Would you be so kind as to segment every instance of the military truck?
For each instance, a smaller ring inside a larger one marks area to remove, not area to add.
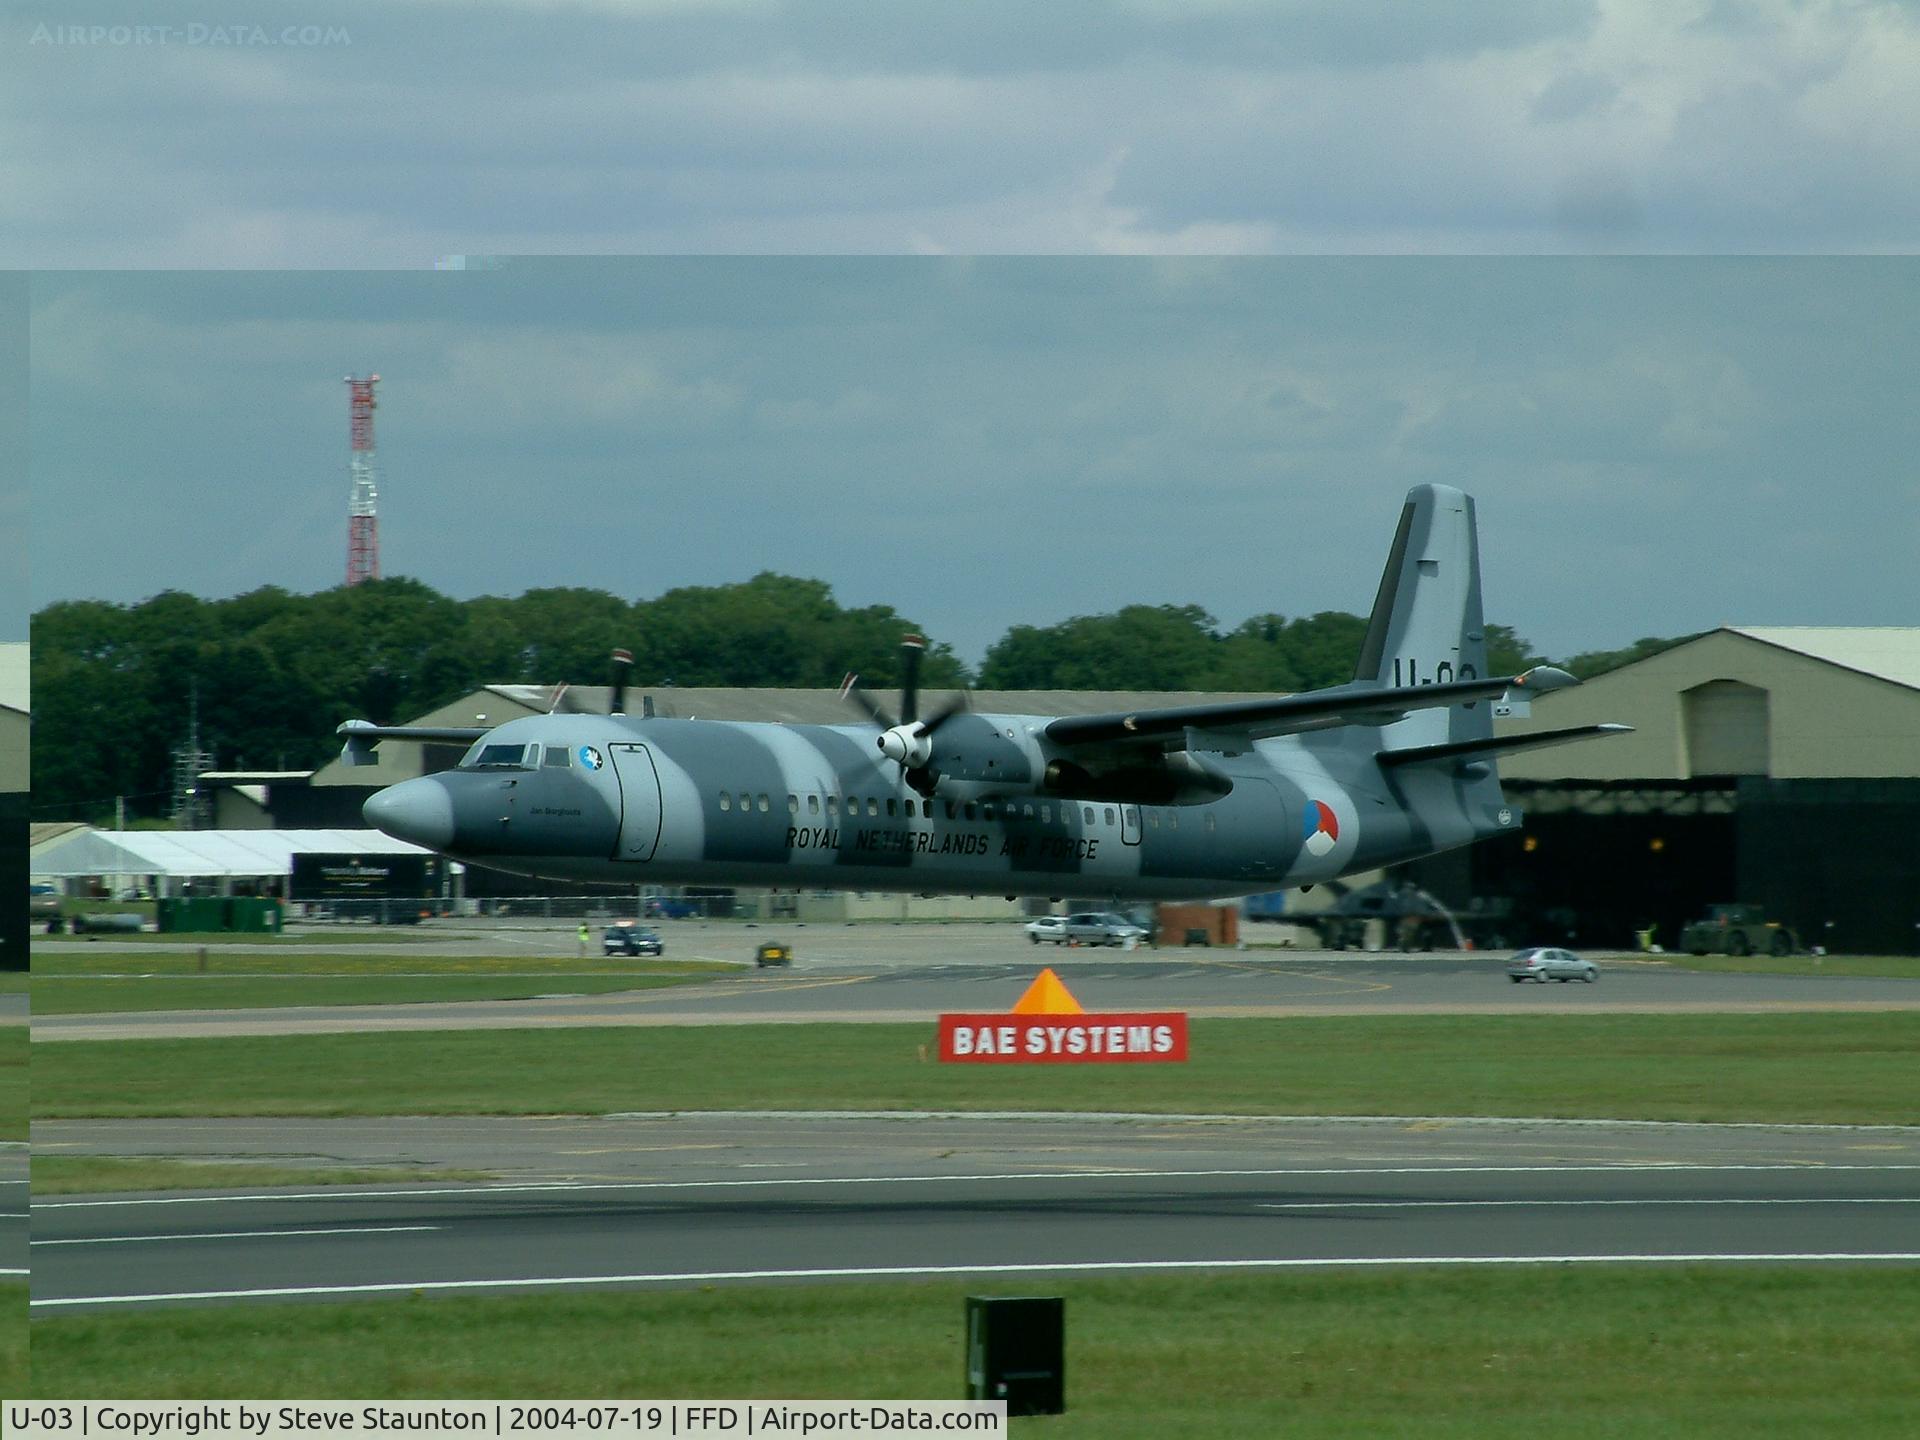
[[[1740,904],[1718,904],[1710,906],[1707,917],[1683,927],[1678,948],[1697,957],[1711,953],[1738,956],[1753,954],[1791,955],[1799,948],[1794,932],[1788,926],[1765,920],[1762,907]]]

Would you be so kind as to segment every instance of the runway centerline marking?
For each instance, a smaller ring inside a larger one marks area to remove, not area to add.
[[[393,1282],[32,1299],[32,1309],[198,1300],[226,1300],[425,1291],[459,1291],[741,1281],[884,1278],[953,1275],[1023,1275],[1211,1269],[1274,1270],[1341,1267],[1596,1264],[1635,1264],[1790,1262],[1857,1263],[1871,1261],[1920,1262],[1920,1252],[1692,1252],[1688,1253],[1552,1254],[1509,1256],[1435,1256],[1060,1262],[1051,1263],[821,1268],[441,1281]]]
[[[758,1178],[672,1181],[560,1182],[483,1186],[425,1186],[401,1190],[369,1191],[343,1187],[301,1192],[259,1192],[87,1200],[35,1201],[32,1210],[212,1204],[252,1201],[349,1200],[421,1197],[792,1187],[992,1183],[1018,1181],[1191,1179],[1208,1178],[1362,1177],[1396,1175],[1466,1175],[1612,1173],[1641,1175],[1660,1174],[1791,1172],[1809,1174],[1920,1171],[1920,1164],[1714,1164],[1653,1162],[1576,1165],[1484,1166],[1433,1166],[1252,1169],[1045,1171],[932,1175]]]
[[[178,1241],[223,1240],[242,1238],[272,1238],[283,1239],[355,1234],[407,1233],[434,1232],[446,1228],[438,1225],[401,1225],[396,1226],[344,1227],[303,1229],[287,1229],[189,1234],[147,1235],[31,1240],[29,1244],[35,1247],[131,1243],[166,1243]]]

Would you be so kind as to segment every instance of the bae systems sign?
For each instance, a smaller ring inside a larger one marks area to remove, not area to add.
[[[1188,1057],[1185,1013],[1130,1013],[1126,1014],[1034,1015],[979,1015],[949,1014],[940,1016],[940,1055],[941,1061],[1019,1063],[1128,1062],[1185,1061]]]
[[[939,1020],[939,1058],[944,1062],[981,1063],[1127,1063],[1184,1062],[1188,1057],[1187,1016],[1177,1012],[1106,1014],[1087,1014],[1050,968],[1040,974],[1010,1014],[943,1014]]]

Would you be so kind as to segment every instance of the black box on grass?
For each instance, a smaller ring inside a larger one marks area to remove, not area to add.
[[[1064,1299],[1060,1297],[999,1297],[967,1296],[966,1301],[966,1399],[1006,1400],[1009,1415],[1064,1414]]]

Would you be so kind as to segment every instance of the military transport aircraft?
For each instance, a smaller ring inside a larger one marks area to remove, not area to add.
[[[374,764],[371,746],[383,739],[471,742],[459,767],[386,787],[365,802],[365,818],[383,831],[455,858],[528,875],[590,882],[745,885],[943,893],[1160,899],[1222,897],[1314,883],[1427,855],[1517,829],[1521,817],[1502,797],[1496,754],[1620,732],[1628,726],[1592,725],[1495,739],[1493,709],[1578,682],[1567,672],[1543,665],[1514,676],[1487,676],[1474,501],[1452,487],[1421,485],[1407,495],[1351,684],[1278,698],[1074,717],[972,713],[961,694],[922,714],[916,684],[921,641],[909,636],[897,716],[849,682],[845,693],[871,725],[821,726],[624,715],[620,680],[608,715],[548,713],[481,729],[341,725],[348,764]]]

